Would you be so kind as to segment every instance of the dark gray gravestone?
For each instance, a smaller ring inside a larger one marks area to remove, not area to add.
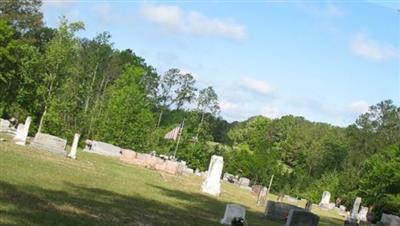
[[[283,221],[287,219],[289,214],[290,210],[294,209],[295,210],[303,210],[302,208],[292,205],[284,203],[269,201],[268,201],[266,206],[265,213],[266,214],[264,214],[267,219],[276,220],[283,220]]]
[[[288,219],[285,225],[286,226],[318,226],[319,220],[319,216],[316,215],[310,212],[307,212],[303,210],[299,210],[291,209],[289,213]]]

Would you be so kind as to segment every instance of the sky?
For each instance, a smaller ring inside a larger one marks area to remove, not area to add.
[[[346,126],[354,122],[359,115],[367,111],[369,106],[387,99],[393,100],[396,105],[400,106],[400,1],[226,1],[122,1],[56,1],[48,0],[43,3],[42,9],[47,27],[57,27],[60,15],[64,15],[71,21],[84,21],[86,30],[80,32],[78,36],[91,38],[104,31],[110,32],[115,49],[131,49],[161,73],[171,68],[178,68],[182,71],[190,73],[196,78],[199,89],[210,86],[214,87],[219,97],[222,117],[229,121],[240,121],[255,115],[263,115],[270,118],[276,118],[290,114],[304,117],[312,121],[325,122],[340,126]]]

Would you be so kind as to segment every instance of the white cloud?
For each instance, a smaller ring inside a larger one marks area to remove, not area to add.
[[[241,111],[241,110],[240,106],[234,103],[224,100],[220,100],[219,103],[220,107],[222,111],[235,112],[236,112],[236,113]]]
[[[327,5],[324,9],[326,15],[328,16],[335,17],[339,17],[343,15],[343,14],[342,10],[335,5],[331,4]]]
[[[367,101],[361,100],[357,101],[355,101],[349,104],[348,109],[353,113],[362,114],[368,111],[369,109],[370,104]]]
[[[183,18],[182,12],[180,8],[176,6],[160,5],[147,4],[143,4],[140,10],[141,15],[146,19],[161,26],[162,28],[167,30],[170,31],[176,31],[181,29]]]
[[[156,5],[147,3],[142,5],[140,12],[145,19],[162,27],[165,31],[172,32],[178,32],[190,34],[214,36],[218,36],[240,41],[246,39],[247,35],[244,26],[236,23],[232,20],[221,19],[217,18],[210,18],[205,16],[198,12],[192,11],[186,12],[177,6],[165,5]]]
[[[373,40],[369,38],[366,34],[362,33],[358,33],[351,38],[350,44],[350,48],[353,54],[354,54],[363,58],[370,60],[378,61],[393,57],[396,55],[396,51],[394,47],[390,45],[384,44],[379,44]]]
[[[319,17],[332,18],[339,17],[343,16],[344,13],[342,9],[337,6],[333,4],[325,4],[321,5],[315,4],[310,4],[302,2],[297,5],[305,12],[313,16]]]
[[[69,8],[74,2],[70,0],[43,0],[43,7],[47,7],[62,8]]]
[[[274,90],[274,89],[271,85],[266,82],[261,80],[257,80],[252,78],[246,77],[245,77],[241,79],[242,86],[250,90],[258,93],[264,95],[272,94]]]
[[[279,118],[281,115],[281,113],[277,107],[269,105],[262,107],[262,115],[272,119]]]

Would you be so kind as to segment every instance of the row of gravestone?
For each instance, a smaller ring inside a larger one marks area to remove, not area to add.
[[[283,203],[268,201],[265,212],[265,217],[270,220],[279,221],[284,221],[286,226],[317,226],[319,222],[319,216],[296,206],[291,205]],[[233,225],[234,219],[241,219],[245,222],[246,221],[245,217],[246,215],[245,208],[239,205],[235,204],[227,204],[224,215],[220,222],[222,224],[229,225]]]
[[[346,216],[346,223],[349,224],[357,223],[361,221],[366,222],[367,222],[368,207],[361,206],[361,199],[362,198],[358,197],[354,201],[352,210],[348,213],[346,213],[346,209],[344,206],[336,207],[335,203],[330,203],[330,196],[331,196],[330,192],[326,191],[324,191],[322,195],[321,201],[319,204],[320,209],[325,210],[331,210],[336,209],[339,215]]]
[[[112,157],[121,157],[121,160],[129,163],[136,163],[137,165],[141,165],[161,171],[173,174],[193,173],[193,169],[188,168],[184,162],[180,162],[169,160],[165,160],[150,154],[137,153],[133,151],[121,149],[121,148],[111,144],[93,140],[86,140],[84,151]],[[67,140],[48,134],[38,132],[29,144],[35,148],[49,151],[56,154],[67,155],[66,150]],[[29,128],[31,121],[31,117],[27,117],[25,124],[19,124],[15,132],[14,141],[15,139],[16,144],[25,145],[28,137]],[[70,153],[66,156],[76,159],[77,148],[80,136],[79,134],[75,134]],[[0,119],[0,132],[6,132],[10,133],[10,124],[8,120]],[[134,156],[135,161],[132,160],[132,156]]]
[[[33,138],[30,143],[30,146],[34,147],[34,148],[46,150],[56,154],[62,154],[74,159],[76,158],[77,151],[80,135],[75,133],[72,144],[70,153],[67,156],[66,148],[67,140],[63,139],[59,137],[48,134],[37,132]],[[4,119],[0,119],[0,132],[8,133],[14,135],[14,140],[17,145],[26,145],[28,138],[28,134],[31,121],[31,117],[27,117],[27,118],[24,124],[20,123],[15,131],[11,126],[10,128],[10,122]],[[106,143],[93,141],[94,144],[92,149],[86,151],[94,152],[95,153],[104,155],[119,156],[120,148],[114,146]]]

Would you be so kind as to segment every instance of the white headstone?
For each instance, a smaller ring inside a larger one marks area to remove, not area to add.
[[[29,128],[31,121],[31,117],[27,117],[27,118],[24,125],[20,124],[18,126],[17,132],[14,138],[16,144],[19,145],[25,145],[29,130]]]
[[[111,156],[120,157],[121,148],[108,143],[92,140],[91,143],[90,149],[86,148],[83,150],[85,151],[94,153],[107,156]]]
[[[223,157],[215,155],[214,154],[211,158],[210,162],[206,179],[203,181],[202,186],[202,192],[204,192],[213,195],[219,195],[220,193],[220,180],[222,172],[223,166]]]
[[[330,200],[330,196],[331,196],[330,192],[326,191],[324,191],[322,195],[322,198],[320,204],[319,202],[319,206],[323,207],[327,207],[325,208],[329,207]]]
[[[7,120],[1,119],[0,117],[0,132],[7,132],[9,129],[10,122]]]
[[[231,225],[233,218],[238,217],[245,219],[245,208],[239,205],[235,204],[227,204],[223,219],[221,219],[220,223],[223,224],[227,225]]]
[[[367,222],[367,219],[368,209],[369,211],[368,207],[366,207],[362,206],[358,214],[358,220],[362,221]]]
[[[78,144],[80,136],[80,134],[75,134],[74,137],[70,153],[69,152],[68,157],[73,158],[71,159],[76,159],[76,156]]]
[[[66,150],[65,152],[67,142],[68,141],[59,137],[48,134],[38,132],[35,136],[31,143],[31,146],[35,148],[40,149],[46,150],[51,152],[57,154],[67,155]]]
[[[361,203],[361,198],[359,197],[357,197],[354,202],[353,207],[347,220],[351,222],[357,222],[358,220],[358,215]]]
[[[239,186],[244,187],[248,187],[250,183],[250,179],[249,179],[245,177],[240,177],[239,180]]]

